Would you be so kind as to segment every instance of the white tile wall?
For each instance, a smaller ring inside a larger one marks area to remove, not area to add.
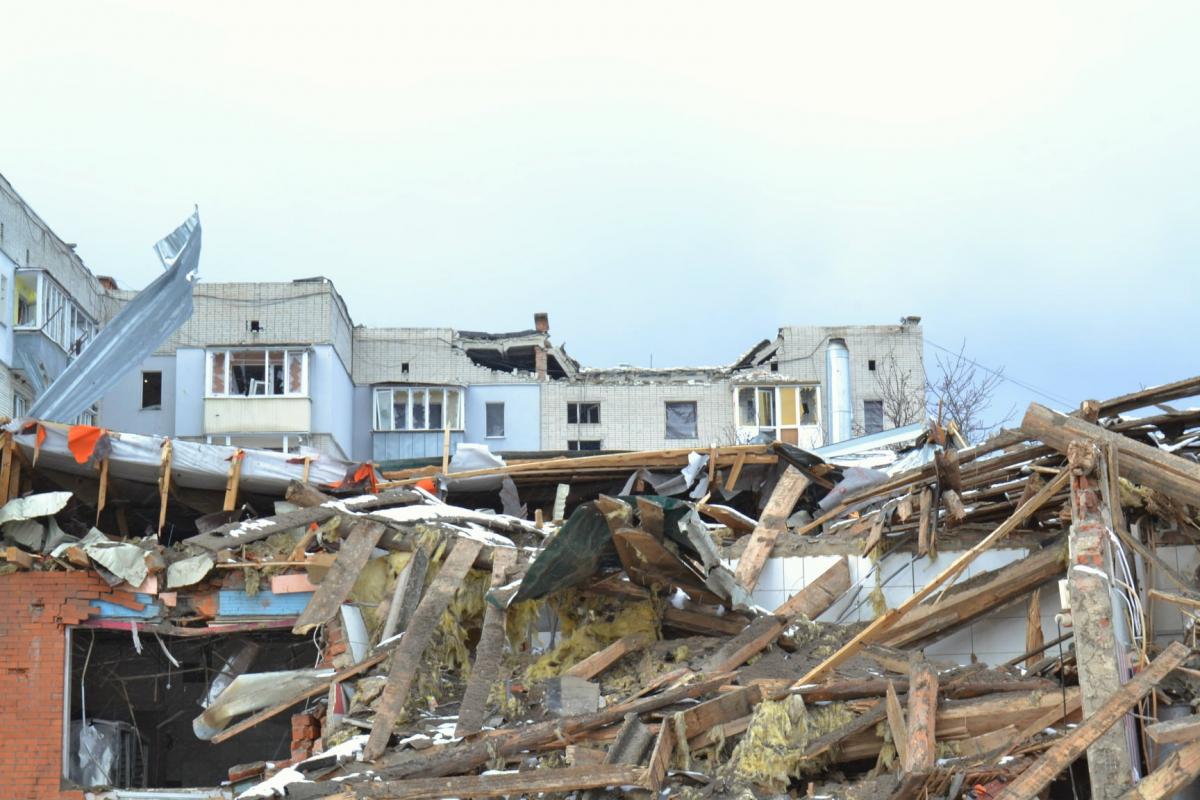
[[[972,663],[973,658],[993,664],[1001,663],[1022,654],[1025,650],[1027,603],[1022,600],[1006,608],[1001,609],[927,647],[926,652],[929,656],[964,664]],[[755,602],[764,608],[773,609],[816,578],[841,557],[835,555],[768,559],[753,595]],[[898,606],[954,561],[961,553],[941,552],[935,562],[923,557],[911,563],[912,555],[901,553],[888,554],[879,564],[882,577],[891,579],[881,589],[890,609]],[[869,558],[849,556],[852,589],[818,618],[821,622],[849,622],[873,620],[875,610],[867,598],[875,588],[876,576],[871,571],[873,564]],[[1029,553],[1025,548],[986,551],[956,582],[966,581],[969,576],[996,569],[1023,558]],[[1056,580],[1043,586],[1040,598],[1040,610],[1044,635],[1048,640],[1059,635],[1053,618],[1061,611]],[[737,561],[725,562],[735,570]],[[856,605],[857,611],[846,613]]]

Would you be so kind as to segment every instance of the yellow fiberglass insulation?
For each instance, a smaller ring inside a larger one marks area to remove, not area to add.
[[[657,639],[659,627],[659,614],[655,604],[646,601],[624,604],[614,613],[594,616],[589,614],[580,619],[572,619],[566,615],[561,615],[563,638],[558,645],[538,659],[526,672],[526,681],[533,682],[557,676],[567,669],[620,638],[634,634],[643,634],[650,640]]]
[[[737,777],[779,792],[784,791],[792,778],[800,778],[806,771],[813,771],[821,766],[815,762],[806,762],[802,754],[810,741],[847,722],[854,716],[841,704],[829,704],[807,708],[799,695],[791,695],[779,701],[765,701],[759,704],[745,733],[732,752],[727,766]]]

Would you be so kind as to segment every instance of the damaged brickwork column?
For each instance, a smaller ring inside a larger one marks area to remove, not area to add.
[[[1110,577],[1112,573],[1108,545],[1107,515],[1101,492],[1098,449],[1090,442],[1074,441],[1069,444],[1068,456],[1071,472],[1071,500],[1072,522],[1069,535],[1070,563],[1068,586],[1084,718],[1091,716],[1121,685],[1118,669],[1117,643],[1114,631]],[[1124,725],[1118,724],[1110,728],[1086,751],[1093,799],[1104,800],[1121,797],[1132,785],[1132,769]]]

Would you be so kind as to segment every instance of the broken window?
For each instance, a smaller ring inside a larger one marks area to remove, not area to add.
[[[209,396],[218,397],[228,396],[261,397],[306,396],[307,392],[307,351],[287,349],[228,349],[208,351]]]
[[[697,439],[697,403],[693,401],[670,401],[665,403],[666,417],[666,439]]]
[[[491,438],[500,438],[505,436],[504,403],[500,402],[491,402],[486,404],[486,437]]]
[[[864,426],[866,434],[880,433],[884,428],[883,402],[880,400],[864,400]]]
[[[600,420],[600,404],[597,402],[571,402],[567,404],[567,420],[569,424],[599,424]]]
[[[739,387],[736,391],[736,416],[738,427],[753,429],[748,433],[755,435],[777,436],[782,440],[793,444],[801,441],[800,428],[819,426],[818,397],[819,386],[809,385],[781,385],[775,386]]]
[[[14,278],[15,298],[15,327],[38,328],[38,306],[37,295],[38,273],[24,273],[18,272]]]
[[[311,668],[319,654],[311,639],[281,632],[179,637],[151,634],[142,629],[139,653],[129,631],[78,628],[70,629],[69,733],[68,778],[85,787],[108,786],[123,788],[217,786],[228,779],[229,767],[255,761],[281,761],[291,757],[291,714],[281,714],[265,720],[229,741],[215,743],[197,738],[193,721],[205,711],[203,704],[227,663],[239,672],[284,674],[288,671]]]
[[[597,451],[601,450],[601,440],[568,440],[566,448],[570,451]]]
[[[752,426],[756,425],[756,418],[755,389],[751,387],[738,388],[738,420],[740,425],[747,426]]]
[[[162,403],[162,371],[144,371],[142,375],[142,390],[141,409],[160,408]]]
[[[375,392],[375,431],[418,431],[462,428],[462,404],[461,389],[437,387],[376,387]]]

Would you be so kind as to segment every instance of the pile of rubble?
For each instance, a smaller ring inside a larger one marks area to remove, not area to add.
[[[1170,719],[1158,709],[1194,706],[1200,694],[1193,655],[1200,583],[1159,547],[1195,547],[1200,526],[1200,410],[1177,411],[1168,404],[1200,393],[1197,378],[1082,407],[1068,416],[1032,404],[1019,427],[970,448],[950,429],[931,424],[876,469],[778,444],[529,461],[454,473],[348,473],[343,482],[292,481],[273,516],[227,509],[228,521],[165,545],[161,538],[111,537],[79,522],[93,506],[70,492],[16,494],[1,510],[8,571],[88,569],[156,605],[132,630],[182,636],[233,628],[210,598],[227,590],[305,598],[287,622],[296,637],[317,637],[317,667],[257,672],[253,654],[228,656],[192,726],[197,736],[216,745],[283,715],[291,716],[290,758],[238,765],[228,771],[227,791],[239,797],[417,798],[661,793],[695,797],[1034,797],[1046,791],[1096,797],[1167,797],[1200,775],[1200,716]],[[1027,603],[1029,624],[1007,663],[950,663],[930,647],[1004,608]],[[825,566],[772,608],[755,601],[771,558],[822,553]],[[898,568],[926,567],[927,579],[896,603],[883,592]],[[472,496],[492,492],[508,514],[451,505],[457,481],[469,481]],[[1038,599],[1060,579],[1059,636],[1045,638]],[[540,483],[556,486],[554,507],[526,512],[515,495]],[[1179,609],[1182,634],[1154,632],[1155,604]],[[1022,556],[994,569],[979,569],[984,553],[1020,544]],[[846,619],[867,605],[867,619]]]

